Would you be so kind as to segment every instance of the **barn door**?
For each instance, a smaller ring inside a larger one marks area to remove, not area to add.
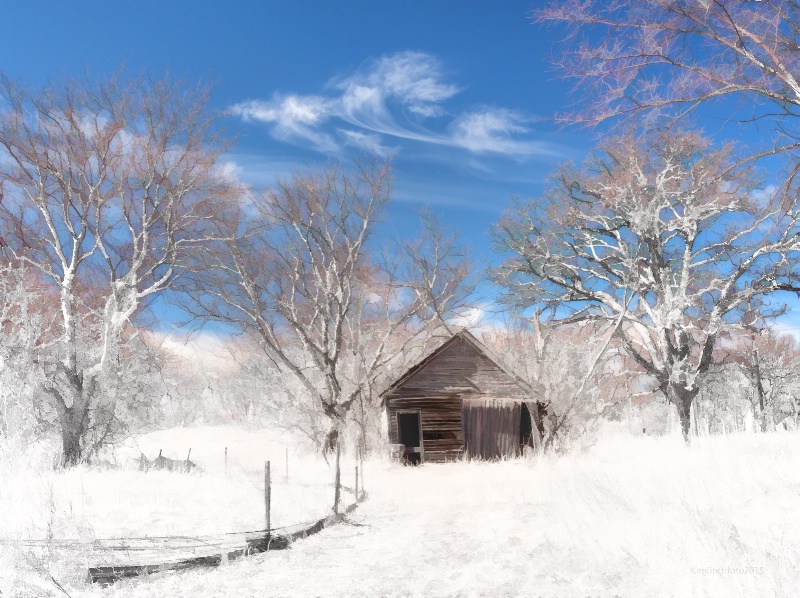
[[[462,406],[462,420],[464,429],[465,447],[466,453],[470,458],[489,459],[497,459],[514,457],[519,451],[519,438],[521,431],[519,402],[506,399],[480,398],[476,399],[464,399]]]
[[[421,420],[419,411],[412,412],[401,412],[397,413],[399,443],[405,445],[404,459],[414,465],[422,461],[422,453],[423,455],[421,432]]]

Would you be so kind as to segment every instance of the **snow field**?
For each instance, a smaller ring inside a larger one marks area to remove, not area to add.
[[[458,463],[407,468],[376,460],[366,465],[368,500],[350,518],[355,525],[342,524],[295,544],[290,550],[251,557],[217,569],[159,576],[121,583],[105,590],[83,587],[76,595],[109,598],[260,596],[721,596],[797,596],[800,592],[800,471],[800,437],[794,433],[697,438],[689,448],[677,437],[608,436],[584,454],[496,463]]]
[[[491,463],[465,462],[407,468],[377,458],[364,464],[368,499],[344,523],[294,544],[290,550],[249,557],[214,569],[156,575],[103,588],[89,586],[56,566],[52,569],[74,598],[238,597],[379,596],[621,596],[629,597],[697,596],[800,596],[800,434],[744,434],[696,438],[688,448],[676,437],[608,435],[584,453]],[[45,490],[51,483],[63,501],[56,512],[79,514],[73,518],[58,517],[79,532],[84,519],[98,538],[97,529],[134,532],[134,522],[157,516],[159,529],[179,531],[188,520],[211,532],[260,517],[259,492],[251,505],[235,501],[263,470],[262,453],[270,451],[263,434],[228,428],[171,431],[139,440],[180,454],[192,439],[192,454],[205,468],[202,474],[74,471],[41,475]],[[242,478],[220,479],[213,464],[219,443],[229,446],[229,466],[236,441],[244,456],[237,462]],[[290,480],[315,479],[318,471],[331,473],[322,462],[290,456]],[[330,509],[330,485],[315,497],[310,485],[291,496],[291,500]],[[127,476],[147,480],[152,492],[122,491]],[[5,596],[55,596],[59,593],[39,580],[41,593],[3,592]],[[93,494],[103,481],[102,501],[119,501],[119,507],[100,509]],[[84,512],[76,480],[82,478],[89,501]],[[163,504],[163,511],[142,502],[152,494],[151,502]],[[294,504],[284,512],[300,514],[304,508]],[[343,468],[345,485],[352,476],[348,463]],[[280,484],[277,480],[273,497],[279,501]],[[42,499],[29,512],[48,506]],[[10,562],[0,559],[0,571]],[[135,518],[125,507],[135,508]]]
[[[264,460],[272,460],[271,524],[273,528],[297,525],[318,519],[329,512],[333,502],[333,472],[321,459],[289,449],[289,480],[285,477],[286,446],[266,433],[240,429],[182,428],[148,435],[115,450],[114,459],[123,469],[78,468],[54,471],[46,467],[31,468],[28,462],[4,460],[0,473],[0,559],[0,595],[5,596],[18,582],[10,569],[22,569],[42,561],[60,579],[80,586],[89,566],[108,564],[143,564],[166,562],[243,547],[245,536],[235,533],[265,529],[264,482]],[[166,457],[184,460],[191,445],[191,458],[200,468],[190,473],[160,471],[138,472],[137,458],[141,451],[152,460],[161,449]],[[342,499],[349,504],[354,499],[345,491]],[[225,465],[225,445],[229,447],[227,472]],[[128,550],[109,550],[124,545]]]

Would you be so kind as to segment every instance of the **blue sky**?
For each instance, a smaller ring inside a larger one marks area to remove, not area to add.
[[[532,24],[528,16],[536,2],[511,0],[501,2],[405,0],[401,2],[279,0],[227,2],[149,1],[102,3],[98,1],[58,2],[0,0],[3,28],[0,37],[0,71],[33,84],[62,75],[109,74],[123,66],[130,72],[146,71],[214,82],[214,107],[233,110],[225,125],[239,140],[232,157],[243,179],[262,186],[304,164],[321,164],[331,158],[345,158],[368,147],[394,156],[396,185],[389,223],[400,236],[414,230],[417,210],[428,205],[456,226],[481,255],[489,255],[488,228],[513,195],[528,196],[540,193],[545,179],[560,159],[582,157],[590,144],[589,134],[556,130],[545,118],[568,103],[567,87],[550,69],[548,57],[554,33]]]
[[[581,160],[592,145],[591,132],[557,129],[546,117],[566,109],[576,98],[550,66],[549,58],[560,32],[534,25],[527,16],[540,0],[455,0],[384,2],[364,0],[271,0],[234,2],[170,0],[133,2],[1,0],[0,71],[31,84],[66,75],[108,75],[123,66],[131,73],[142,71],[214,83],[213,107],[230,112],[224,124],[239,140],[231,157],[242,179],[262,187],[293,170],[372,148],[394,157],[396,186],[385,233],[403,237],[415,234],[418,210],[428,206],[457,228],[479,257],[492,261],[489,230],[513,195],[527,197],[541,194],[548,174],[564,159]]]

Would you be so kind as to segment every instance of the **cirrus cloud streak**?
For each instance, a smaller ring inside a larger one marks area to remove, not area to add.
[[[446,108],[460,89],[447,81],[441,63],[433,56],[419,52],[401,52],[370,61],[355,73],[332,80],[326,87],[327,93],[313,95],[275,94],[268,100],[251,100],[233,105],[230,112],[246,121],[266,123],[275,139],[311,148],[322,153],[337,153],[347,146],[371,150],[386,156],[401,148],[387,144],[408,141],[459,149],[472,154],[495,154],[520,159],[536,156],[556,156],[561,153],[550,143],[534,140],[529,126],[531,119],[514,110],[489,106],[478,106],[453,114]]]

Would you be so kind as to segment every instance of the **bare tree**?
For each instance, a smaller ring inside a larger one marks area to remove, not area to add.
[[[565,120],[595,123],[620,115],[648,114],[680,118],[706,105],[735,125],[745,122],[763,123],[773,131],[771,135],[758,135],[767,142],[756,151],[756,155],[769,155],[799,149],[800,131],[796,117],[800,116],[800,48],[796,41],[800,28],[800,3],[796,0],[606,0],[551,0],[545,7],[534,12],[534,20],[565,25],[568,31],[560,43],[555,65],[563,75],[574,80],[581,97],[590,99],[575,113],[562,116]],[[792,174],[800,167],[800,161],[793,159]]]
[[[286,431],[294,438],[307,444],[317,452],[322,452],[327,433],[330,429],[330,420],[319,407],[318,395],[310,395],[293,373],[266,355],[258,338],[254,333],[229,337],[225,343],[236,364],[236,370],[228,372],[224,380],[220,398],[226,412],[233,420],[253,425],[268,426]],[[286,345],[285,350],[291,354],[293,359],[302,359],[301,353],[293,351],[293,347]]]
[[[800,351],[795,338],[788,335],[781,335],[762,324],[758,326],[750,325],[739,331],[732,331],[724,343],[715,351],[714,362],[722,366],[733,364],[749,383],[747,396],[750,403],[754,419],[763,431],[774,429],[776,423],[790,413],[795,416],[797,409],[794,394],[800,385]]]
[[[54,297],[48,297],[39,280],[28,268],[6,264],[0,267],[0,437],[16,439],[27,444],[51,429],[54,413],[38,399],[43,381],[34,364],[34,356],[51,342],[56,335],[51,326],[54,313]]]
[[[738,323],[755,299],[779,290],[797,292],[800,288],[798,211],[773,193],[757,192],[750,172],[731,168],[730,150],[710,151],[709,142],[692,133],[673,132],[653,138],[628,135],[605,142],[581,170],[564,166],[545,200],[520,203],[503,217],[495,232],[500,248],[513,254],[497,272],[497,279],[509,289],[509,300],[521,306],[539,306],[550,310],[551,319],[567,322],[620,320],[617,336],[631,358],[654,379],[666,399],[677,407],[684,436],[689,439],[691,405],[699,391],[698,376],[708,370],[719,335]],[[761,306],[761,316],[774,315],[778,311]]]
[[[752,383],[739,366],[729,360],[723,363],[715,362],[699,379],[700,391],[694,403],[692,417],[692,429],[694,434],[723,434],[747,430],[747,412],[752,410],[752,397],[754,390]]]
[[[57,293],[59,304],[59,342],[54,351],[38,355],[46,379],[44,387],[59,415],[65,466],[81,461],[103,377],[109,378],[125,355],[119,351],[119,341],[142,306],[175,280],[191,248],[206,235],[207,221],[215,217],[220,203],[236,191],[225,173],[219,158],[227,146],[213,130],[214,118],[206,109],[207,91],[164,81],[137,80],[128,82],[119,77],[100,83],[68,81],[30,92],[6,78],[0,82],[0,181],[3,185],[2,232],[4,249],[17,261],[38,270]]]
[[[456,232],[443,225],[440,219],[429,210],[420,212],[421,231],[415,238],[395,240],[383,239],[381,249],[373,254],[374,271],[364,282],[359,305],[348,322],[347,332],[350,348],[348,355],[354,377],[360,380],[360,392],[349,414],[358,429],[358,445],[363,455],[379,444],[381,435],[381,414],[384,406],[379,402],[380,392],[429,351],[431,346],[454,333],[452,322],[467,313],[474,305],[475,278],[469,250],[460,240]]]
[[[607,352],[606,342],[613,334],[613,326],[604,325],[605,330],[599,330],[593,324],[565,326],[540,321],[540,313],[534,312],[530,318],[515,316],[504,329],[484,332],[480,338],[502,361],[505,366],[526,382],[533,391],[527,403],[531,421],[531,434],[530,445],[536,452],[555,449],[561,451],[574,447],[578,443],[592,442],[592,433],[602,413],[599,390],[604,374],[604,364],[611,352]]]
[[[374,230],[390,195],[390,164],[371,160],[355,163],[352,172],[334,164],[321,171],[299,172],[268,193],[254,197],[230,226],[228,243],[205,256],[204,274],[188,290],[194,301],[195,315],[230,323],[256,339],[265,358],[273,362],[277,372],[290,373],[328,422],[322,449],[328,452],[338,448],[338,439],[349,414],[377,375],[398,350],[396,332],[406,328],[419,331],[456,313],[469,293],[465,281],[468,270],[444,236],[435,235],[422,243],[438,247],[438,253],[398,251],[410,256],[407,262],[397,253],[390,259],[380,253]]]

